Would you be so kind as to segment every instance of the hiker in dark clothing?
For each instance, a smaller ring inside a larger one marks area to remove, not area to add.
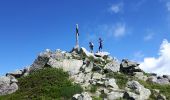
[[[100,37],[99,39],[99,52],[102,50],[103,46],[103,41]]]
[[[93,48],[94,46],[92,42],[89,42],[89,45],[91,53],[93,52]]]

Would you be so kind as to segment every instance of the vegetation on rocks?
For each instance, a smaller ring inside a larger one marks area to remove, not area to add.
[[[158,84],[145,81],[139,80],[138,80],[142,85],[151,90],[152,94],[150,97],[150,100],[155,100],[156,98],[153,92],[154,92],[154,88],[155,89],[159,90],[161,94],[165,95],[167,100],[170,100],[170,85],[162,85]]]
[[[97,86],[95,85],[91,85],[90,90],[91,93],[95,93],[97,90]]]
[[[93,100],[103,100],[103,98],[99,97],[93,97],[92,96]]]
[[[118,86],[120,89],[124,89],[126,86],[127,81],[128,83],[129,77],[128,76],[122,73],[121,73],[109,72],[111,73],[107,73],[106,76],[106,77],[111,78],[115,78],[116,80],[116,82]]]
[[[77,93],[81,93],[83,90],[78,84],[74,84],[69,80],[69,76],[67,72],[65,72],[61,69],[51,68],[43,68],[45,69],[38,70],[25,77],[18,79],[19,81],[18,86],[19,84],[19,90],[16,92],[12,94],[3,96],[0,97],[0,100],[26,100],[30,99],[37,100],[50,100],[54,99],[61,100],[59,99],[66,100],[70,99],[73,95]]]

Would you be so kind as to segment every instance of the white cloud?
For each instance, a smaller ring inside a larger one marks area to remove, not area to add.
[[[122,11],[123,9],[123,3],[117,3],[119,4],[114,4],[110,7],[109,11],[113,12],[114,13],[118,13]]]
[[[108,25],[109,24],[100,25],[97,27],[97,31],[100,32],[105,36],[113,37],[118,38],[125,36],[127,32],[127,28],[125,23],[120,23],[119,21],[119,23]]]
[[[114,36],[117,37],[121,37],[125,35],[126,31],[126,25],[121,23],[119,23],[115,25],[115,27],[113,31]]]
[[[161,75],[168,74],[170,75],[170,42],[169,42],[165,39],[164,41],[163,39],[162,45],[161,43],[159,54],[158,52],[159,57],[155,58],[157,57],[147,57],[143,59],[145,60],[141,63],[140,67],[144,70],[148,72],[157,73]]]
[[[154,35],[153,33],[150,33],[148,34],[144,37],[145,42],[146,41],[148,41],[152,39]]]
[[[139,62],[143,60],[141,59],[143,59],[145,55],[141,52],[143,51],[138,51],[134,53],[133,58],[132,60],[135,61]]]
[[[170,11],[170,1],[166,3],[167,10]]]

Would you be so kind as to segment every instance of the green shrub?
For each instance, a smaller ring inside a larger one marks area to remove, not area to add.
[[[94,57],[93,56],[89,56],[88,59],[92,62],[94,62]]]
[[[100,98],[107,98],[107,94],[105,93],[101,93],[100,96]]]
[[[97,89],[97,86],[95,85],[91,85],[90,90],[91,93],[95,93]]]
[[[0,100],[31,100],[50,100],[54,99],[56,100],[60,99],[65,100],[70,99],[73,95],[77,93],[80,93],[84,90],[79,86],[81,85],[76,84],[72,84],[72,83],[69,79],[69,75],[61,69],[51,68],[47,68],[43,69],[36,71],[25,77],[20,78],[18,81],[19,81],[18,86],[19,84],[19,89],[18,91],[14,93],[9,95],[3,96],[0,97]]]
[[[100,97],[92,97],[92,100],[104,100]]]

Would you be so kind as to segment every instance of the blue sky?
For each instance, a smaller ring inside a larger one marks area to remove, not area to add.
[[[0,70],[0,74],[2,74],[19,69],[31,64],[40,52],[48,48],[52,50],[60,49],[68,51],[72,49],[75,44],[75,24],[79,23],[80,39],[80,45],[84,47],[88,48],[88,42],[90,41],[94,42],[95,46],[95,51],[98,47],[97,41],[99,37],[102,37],[104,41],[104,50],[110,52],[112,56],[116,57],[120,60],[126,58],[137,61],[141,62],[145,62],[144,59],[150,57],[157,59],[161,58],[159,54],[161,43],[162,45],[165,38],[168,45],[170,38],[170,0],[73,0],[71,1],[65,0],[2,0],[0,2]]]

